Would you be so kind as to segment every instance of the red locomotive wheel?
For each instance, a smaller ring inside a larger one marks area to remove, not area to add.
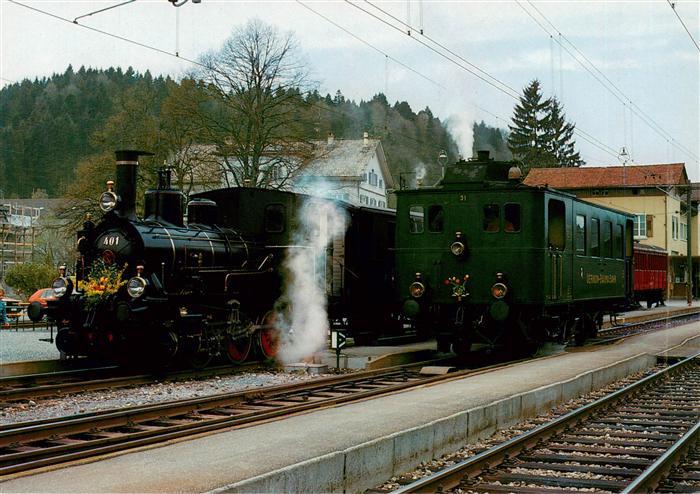
[[[261,323],[262,328],[256,332],[258,347],[263,357],[267,359],[274,358],[277,354],[279,347],[279,330],[276,326],[276,313],[271,310],[266,313],[263,317]]]
[[[249,357],[252,346],[252,337],[245,337],[243,338],[239,338],[235,340],[229,338],[226,348],[229,361],[234,364],[241,364]]]

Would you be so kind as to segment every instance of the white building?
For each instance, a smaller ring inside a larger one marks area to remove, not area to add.
[[[336,198],[354,205],[387,208],[387,190],[394,187],[393,179],[389,171],[382,145],[379,139],[369,138],[366,132],[363,139],[352,140],[336,139],[331,134],[326,141],[314,141],[315,156],[299,173],[295,180],[294,189],[299,192]]]

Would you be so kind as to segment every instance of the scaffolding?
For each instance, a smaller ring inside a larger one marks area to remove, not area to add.
[[[10,266],[32,261],[35,247],[37,225],[42,208],[7,203],[0,205],[0,279],[4,278],[5,272]]]

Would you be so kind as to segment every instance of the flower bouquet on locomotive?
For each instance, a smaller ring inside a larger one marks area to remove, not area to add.
[[[280,305],[285,273],[283,261],[290,249],[308,249],[313,244],[295,236],[301,205],[320,199],[284,191],[243,187],[220,189],[194,195],[187,206],[187,225],[184,221],[184,194],[171,187],[169,170],[160,170],[158,187],[145,192],[144,218],[136,217],[136,176],[139,156],[150,153],[136,151],[117,151],[116,187],[112,181],[98,200],[104,216],[97,224],[88,218],[77,235],[76,287],[63,266],[53,286],[57,299],[48,303],[45,313],[59,325],[55,344],[67,356],[92,356],[100,359],[161,366],[179,359],[196,368],[206,365],[213,357],[226,356],[232,363],[240,363],[257,353],[260,358],[274,358],[279,344],[278,315],[290,310]],[[395,218],[393,212],[345,206],[351,225],[340,241],[317,251],[322,262],[315,279],[325,288],[330,317],[367,329],[367,314],[381,314],[390,303],[393,260],[391,248]],[[41,318],[44,312],[40,307],[30,307],[30,317]],[[375,239],[368,252],[367,233]]]
[[[505,350],[508,355],[532,354],[544,340],[557,340],[564,343],[571,339],[580,342],[596,334],[605,313],[618,311],[632,299],[632,215],[582,201],[570,194],[547,188],[534,188],[522,184],[520,170],[516,162],[495,162],[486,151],[467,161],[461,160],[447,166],[440,181],[434,186],[397,190],[397,228],[396,243],[397,297],[403,305],[403,313],[424,331],[436,333],[439,349],[465,356],[478,349],[490,352]]]

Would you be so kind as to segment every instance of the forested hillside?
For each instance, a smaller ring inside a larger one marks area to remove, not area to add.
[[[130,68],[125,71],[115,68],[104,70],[68,67],[65,73],[46,78],[9,85],[0,90],[0,197],[28,197],[42,189],[51,197],[62,197],[72,186],[78,164],[97,157],[107,157],[113,150],[109,146],[162,146],[166,144],[164,137],[183,132],[196,135],[196,126],[182,125],[188,118],[186,108],[206,101],[204,85],[188,79],[178,82],[171,79],[136,73]],[[302,95],[296,114],[303,123],[307,139],[325,139],[329,132],[340,138],[360,138],[365,130],[373,137],[381,138],[393,175],[423,166],[432,177],[438,174],[437,156],[444,149],[452,160],[459,154],[455,142],[443,123],[427,108],[414,113],[408,102],[389,103],[383,94],[377,94],[371,100],[357,102],[346,99],[339,90],[335,95],[322,95],[317,92]],[[207,136],[196,136],[196,141],[206,144]]]

